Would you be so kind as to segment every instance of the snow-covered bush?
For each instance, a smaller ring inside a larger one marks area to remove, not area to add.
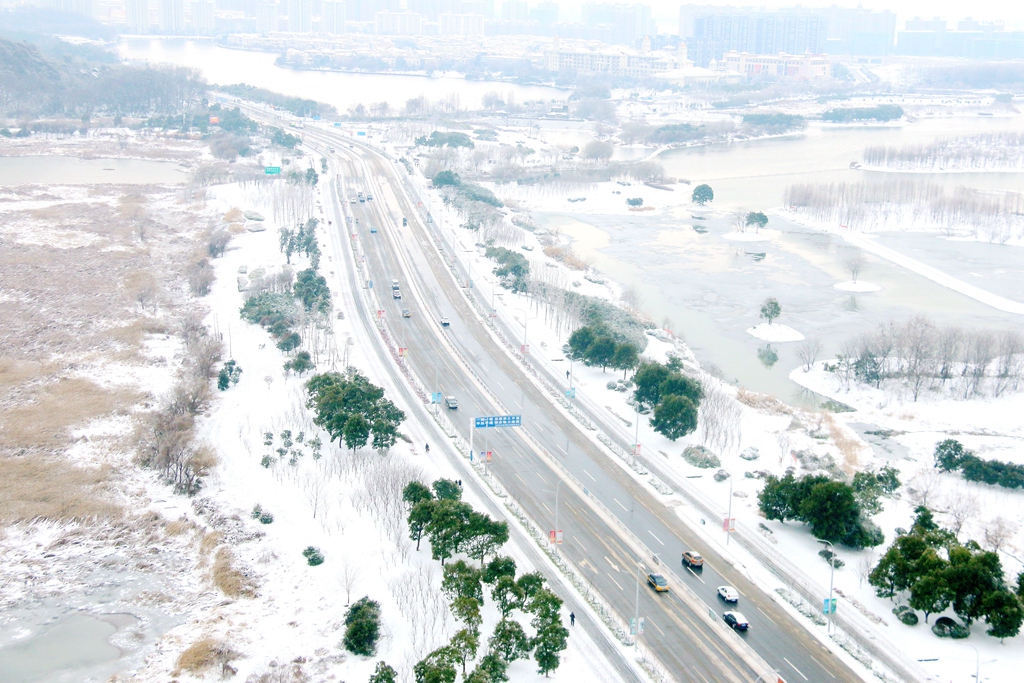
[[[320,550],[313,546],[309,546],[301,553],[307,560],[308,566],[318,566],[324,562],[324,558]]]
[[[684,450],[682,456],[687,463],[695,467],[706,469],[721,467],[721,461],[718,456],[703,446],[695,445],[691,445]]]
[[[380,606],[378,602],[371,600],[367,597],[362,598],[352,605],[347,612],[345,618],[346,627],[343,642],[346,649],[358,655],[370,656],[375,653],[380,633]]]

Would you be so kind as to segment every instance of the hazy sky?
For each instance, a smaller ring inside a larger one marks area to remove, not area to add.
[[[810,7],[824,7],[835,5],[850,7],[859,5],[876,10],[887,9],[896,12],[898,19],[898,28],[903,29],[903,20],[917,16],[931,18],[937,16],[947,20],[952,26],[958,20],[970,16],[976,19],[1006,21],[1008,26],[1024,29],[1024,3],[1019,0],[976,0],[966,3],[961,0],[892,0],[888,2],[881,0],[853,1],[827,0],[698,0],[692,4],[746,6],[789,7],[799,5]],[[682,3],[677,0],[638,0],[651,6],[656,17],[660,20],[678,17],[678,8]]]

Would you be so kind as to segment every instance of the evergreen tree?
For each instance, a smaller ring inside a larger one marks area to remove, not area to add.
[[[343,438],[345,445],[354,451],[366,445],[368,441],[370,433],[370,423],[362,415],[357,413],[349,417],[345,424],[343,431]]]
[[[516,572],[516,563],[512,558],[504,556],[498,556],[487,563],[483,573],[483,582],[489,584],[493,584],[499,577],[506,576],[510,577],[514,579]]]
[[[503,659],[510,663],[520,658],[528,656],[532,648],[530,640],[520,623],[512,619],[504,618],[496,626],[488,644],[492,652],[500,654]]]
[[[691,400],[685,396],[669,395],[663,397],[654,410],[654,415],[649,424],[659,433],[674,441],[695,431],[698,425],[698,409]]]
[[[448,479],[438,479],[432,485],[435,495],[438,500],[448,500],[457,501],[461,500],[462,490],[460,486],[455,481]]]
[[[410,508],[414,506],[419,502],[433,500],[433,495],[429,487],[417,481],[410,481],[403,490],[403,501],[410,505]]]
[[[379,661],[374,672],[371,676],[368,683],[396,683],[397,679],[397,671],[383,661]]]
[[[475,658],[479,644],[479,635],[474,631],[467,629],[463,629],[454,634],[450,642],[450,645],[462,667],[462,672],[465,677],[466,671],[466,663]]]

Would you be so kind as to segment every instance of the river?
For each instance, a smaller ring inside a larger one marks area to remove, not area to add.
[[[239,83],[265,88],[288,95],[317,100],[334,106],[342,114],[351,106],[386,101],[395,109],[401,109],[408,100],[422,96],[435,103],[455,96],[462,108],[480,108],[483,95],[497,91],[507,102],[510,94],[515,101],[565,99],[569,91],[546,87],[465,80],[460,77],[434,77],[382,74],[364,74],[329,71],[297,70],[279,67],[275,63],[278,53],[238,50],[221,47],[209,41],[196,41],[183,39],[131,38],[120,42],[119,51],[122,58],[157,63],[168,63],[201,69],[209,83],[225,85]]]

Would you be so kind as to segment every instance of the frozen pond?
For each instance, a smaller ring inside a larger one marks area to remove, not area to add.
[[[433,78],[401,75],[295,70],[275,66],[278,53],[227,49],[208,41],[169,39],[132,38],[123,40],[120,45],[121,58],[199,68],[209,82],[222,85],[242,83],[265,88],[288,95],[311,99],[331,104],[342,114],[351,106],[386,101],[395,109],[401,109],[408,100],[422,96],[435,103],[453,98],[463,108],[479,108],[485,93],[496,92],[515,101],[566,99],[570,91],[554,88],[479,81],[468,81],[460,77]]]
[[[107,640],[119,630],[113,622],[78,612],[49,626],[39,634],[26,641],[0,649],[0,683],[33,683],[44,681],[62,682],[84,680],[91,676],[105,678],[118,670],[116,663],[122,652]]]
[[[187,174],[174,162],[136,159],[86,159],[56,155],[50,156],[0,156],[0,186],[35,184],[177,184],[187,180]]]
[[[915,315],[927,315],[935,324],[998,329],[1021,327],[1021,317],[1000,312],[870,254],[860,279],[881,286],[878,292],[854,294],[837,290],[833,285],[851,279],[845,264],[857,250],[836,236],[813,231],[774,217],[770,242],[736,243],[721,239],[720,235],[731,231],[727,217],[698,222],[668,214],[660,216],[573,216],[552,213],[536,215],[539,223],[573,238],[578,252],[593,258],[595,267],[619,283],[638,285],[658,324],[668,315],[676,332],[686,340],[703,364],[716,367],[726,380],[803,405],[814,400],[787,376],[799,363],[795,353],[799,343],[765,344],[744,331],[759,322],[759,305],[769,296],[777,297],[783,308],[781,321],[824,345],[823,358],[835,353],[844,340],[890,320],[904,321]],[[1020,248],[993,244],[952,242],[935,236],[892,232],[881,237],[887,244],[923,261],[1008,298],[1024,301]],[[976,272],[986,279],[970,278],[967,272]]]

